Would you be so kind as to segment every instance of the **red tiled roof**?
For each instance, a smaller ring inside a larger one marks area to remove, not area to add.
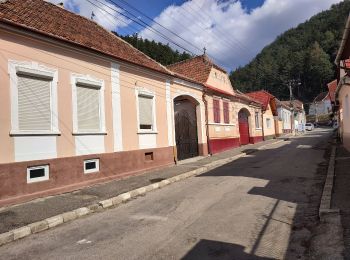
[[[260,102],[263,106],[263,110],[266,110],[271,98],[273,98],[275,97],[266,91],[262,90],[259,90],[261,91],[257,91],[248,93],[245,93],[254,100],[256,100]]]
[[[290,103],[287,104],[286,102],[288,101],[281,101],[276,98],[276,102],[277,106],[281,106],[289,110],[290,110]]]
[[[331,102],[335,102],[335,94],[337,86],[337,80],[333,80],[333,81],[327,84],[327,85],[329,92],[329,96],[331,100]]]
[[[301,111],[302,109],[303,111],[303,103],[299,100],[294,100],[292,101],[294,108],[295,108]],[[283,104],[289,107],[291,107],[291,102],[289,101],[279,101]]]
[[[251,97],[243,93],[238,90],[235,91],[235,96],[236,98],[245,100],[252,103],[258,104],[260,106],[264,105],[263,104],[257,100],[252,99]]]
[[[322,101],[327,98],[328,94],[328,92],[323,92],[319,94],[318,94],[313,101],[314,102],[318,102]]]
[[[93,21],[79,15],[77,15],[53,4],[42,0],[8,0],[4,2],[0,2],[0,22],[17,26],[61,40],[100,52],[121,60],[127,61],[141,66],[167,74],[171,74],[166,68],[138,50],[123,40],[103,28]]]
[[[261,91],[257,91],[248,93],[245,93],[254,100],[259,101],[262,105],[262,109],[266,111],[267,108],[269,104],[271,104],[270,105],[273,115],[277,115],[277,108],[276,99],[273,95],[268,92],[264,90],[259,90]]]
[[[187,77],[204,84],[205,83],[207,82],[210,72],[212,68],[213,67],[225,73],[226,73],[226,71],[212,62],[206,54],[198,56],[173,64],[167,66],[168,69],[176,73],[181,74]]]

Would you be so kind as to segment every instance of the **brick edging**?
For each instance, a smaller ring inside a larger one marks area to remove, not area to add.
[[[198,175],[226,164],[236,160],[248,154],[243,152],[232,157],[217,160],[198,168],[161,181],[156,183],[141,187],[108,199],[97,202],[99,203],[92,204],[86,207],[83,207],[47,218],[43,220],[29,224],[25,226],[0,234],[0,246],[28,236],[32,234],[38,233],[55,227],[90,214],[104,210],[112,207],[116,207],[123,203],[127,202],[131,199],[149,192],[179,181]],[[257,151],[267,146],[277,144],[285,140],[278,141],[263,145],[257,148]]]

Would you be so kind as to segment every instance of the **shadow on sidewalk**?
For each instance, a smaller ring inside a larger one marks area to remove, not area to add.
[[[350,259],[350,173],[350,152],[346,150],[344,146],[338,143],[337,148],[335,167],[335,181],[333,190],[332,203],[332,208],[336,208],[340,209],[341,220],[343,228],[343,232],[345,251],[345,259]]]

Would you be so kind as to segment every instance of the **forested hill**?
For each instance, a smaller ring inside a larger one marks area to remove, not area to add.
[[[230,76],[232,82],[235,87],[244,92],[261,89],[267,90],[280,99],[285,99],[289,97],[289,92],[287,86],[288,80],[300,80],[300,86],[295,86],[293,92],[294,96],[305,102],[310,102],[319,93],[326,90],[326,83],[334,79],[335,75],[335,67],[334,62],[336,55],[342,36],[345,25],[350,9],[350,0],[346,0],[336,5],[333,5],[331,9],[320,13],[314,16],[307,21],[294,28],[287,31],[281,35],[271,44],[266,47],[247,65],[232,72]]]
[[[140,38],[137,34],[124,36],[117,35],[132,45],[136,48],[163,65],[167,65],[181,61],[187,59],[191,57],[191,55],[185,52],[181,53],[177,50],[173,50],[169,45],[162,44],[162,43]]]

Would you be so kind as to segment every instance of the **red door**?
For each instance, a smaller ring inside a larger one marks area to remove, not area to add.
[[[243,145],[249,144],[249,127],[248,118],[247,114],[243,111],[241,111],[238,116],[239,116],[239,126],[240,140],[240,144]]]

